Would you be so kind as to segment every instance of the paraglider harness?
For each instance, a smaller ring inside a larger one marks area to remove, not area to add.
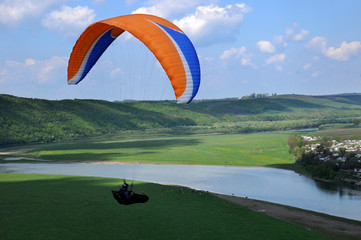
[[[125,181],[124,183],[121,187],[118,192],[122,195],[123,198],[127,200],[128,199],[130,199],[133,194],[132,190],[133,188],[133,183],[131,184],[131,188],[132,189],[128,190],[128,186],[129,186]]]
[[[130,191],[128,189],[129,185],[127,184],[125,180],[123,184],[118,191],[116,191],[112,190],[113,196],[120,204],[127,205],[135,203],[143,203],[147,202],[149,198],[147,195],[143,194],[137,194],[132,191],[133,189],[133,182],[132,182]]]

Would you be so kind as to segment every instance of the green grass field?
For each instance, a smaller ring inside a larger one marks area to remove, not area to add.
[[[135,191],[145,191],[151,199],[147,203],[127,206],[119,205],[112,197],[110,190],[118,188],[119,184],[119,179],[80,177],[37,175],[2,173],[0,178],[0,215],[0,235],[2,240],[31,239],[68,239],[155,239],[159,240],[164,239],[260,239],[303,239],[329,239],[324,236],[299,226],[275,219],[217,198],[209,194],[174,186],[163,186],[154,184],[135,182]]]
[[[164,137],[129,139],[96,140],[69,144],[52,145],[47,147],[33,149],[31,152],[24,154],[28,157],[58,161],[108,161],[138,163],[157,163],[190,164],[227,165],[250,166],[264,166],[276,164],[288,164],[293,163],[288,153],[287,139],[290,133],[255,133],[253,134],[204,135]]]

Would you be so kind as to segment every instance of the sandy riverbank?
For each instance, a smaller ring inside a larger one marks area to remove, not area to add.
[[[253,211],[259,212],[275,218],[299,225],[311,230],[321,232],[332,237],[338,237],[341,239],[361,239],[361,222],[338,218],[324,214],[317,213],[296,208],[252,199],[232,196],[212,193],[215,196],[247,208]]]

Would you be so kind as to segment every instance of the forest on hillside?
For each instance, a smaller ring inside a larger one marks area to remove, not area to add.
[[[295,129],[314,128],[327,124],[347,124],[352,125],[359,122],[361,115],[361,95],[357,94],[349,95],[321,96],[287,95],[274,96],[258,98],[201,100],[195,101],[189,104],[178,104],[174,101],[152,101],[112,102],[100,100],[51,100],[24,98],[8,95],[0,95],[0,145],[63,141],[106,134],[116,134],[121,135],[146,132],[161,132],[167,134],[223,133],[246,133],[264,131],[278,131]]]

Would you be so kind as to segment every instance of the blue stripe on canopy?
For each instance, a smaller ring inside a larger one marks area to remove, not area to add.
[[[114,38],[111,34],[111,30],[113,29],[110,29],[101,36],[95,44],[91,52],[87,61],[81,77],[78,81],[77,83],[79,83],[87,74],[95,64],[103,53],[108,47],[116,38]]]
[[[188,103],[194,98],[198,91],[200,83],[200,66],[197,54],[195,49],[189,38],[183,33],[172,29],[162,25],[158,23],[155,23],[164,29],[174,40],[178,45],[184,56],[187,62],[192,76],[193,82],[193,89],[191,98],[189,99]]]

